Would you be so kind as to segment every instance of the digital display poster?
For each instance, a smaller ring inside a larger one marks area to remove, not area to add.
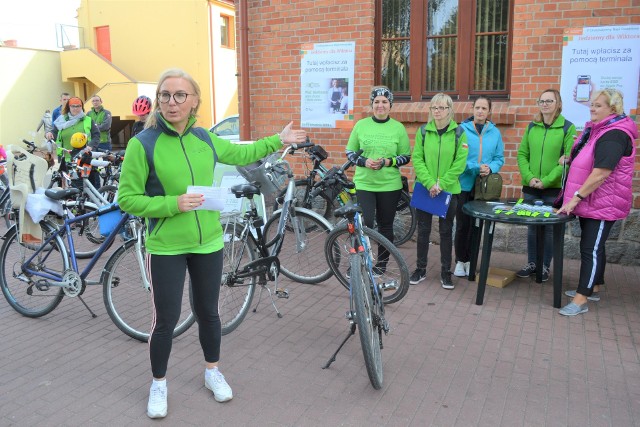
[[[638,85],[640,74],[640,25],[626,25],[624,26],[614,26],[571,28],[565,29],[563,38],[562,69],[560,92],[563,103],[562,115],[575,124],[577,131],[583,130],[586,122],[590,120],[590,98],[594,91],[607,88],[614,88],[623,92],[625,113],[635,119],[638,107]]]
[[[340,128],[351,129],[354,124],[353,104],[355,48],[355,42],[338,42],[334,43],[326,43],[306,44],[301,47],[301,128]]]

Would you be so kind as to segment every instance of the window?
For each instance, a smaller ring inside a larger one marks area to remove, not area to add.
[[[233,28],[233,21],[231,16],[220,14],[220,19],[221,47],[234,48],[235,46],[234,40],[235,35],[235,31]]]
[[[485,94],[497,97],[508,97],[509,81],[510,47],[513,7],[513,0],[377,0],[377,21],[376,60],[377,68],[376,81],[388,86],[398,98],[416,101],[427,99],[437,92],[449,93],[454,99],[467,100],[478,94]]]

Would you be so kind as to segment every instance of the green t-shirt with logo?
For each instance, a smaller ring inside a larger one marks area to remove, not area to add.
[[[377,122],[371,117],[360,120],[356,123],[352,131],[346,148],[353,151],[364,150],[362,156],[374,160],[399,156],[410,156],[411,152],[409,137],[403,124],[391,118],[385,122]],[[355,171],[354,182],[358,190],[381,192],[398,190],[402,188],[401,174],[397,166],[389,166],[376,170],[358,166]]]

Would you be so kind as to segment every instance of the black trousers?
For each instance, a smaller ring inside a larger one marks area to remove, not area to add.
[[[581,232],[580,247],[581,259],[580,272],[577,293],[587,296],[592,295],[594,286],[604,284],[604,275],[606,263],[605,244],[611,229],[615,221],[608,221],[585,218],[579,217]]]
[[[393,225],[398,204],[401,194],[401,189],[385,192],[374,192],[363,190],[356,190],[357,201],[362,208],[362,214],[364,225],[370,228],[374,228],[374,218],[377,223],[378,231],[392,243],[394,239],[394,234]],[[388,251],[384,250],[382,246],[378,247],[378,263],[385,265],[389,257]]]
[[[191,289],[193,297],[193,308],[199,328],[199,339],[204,355],[205,361],[210,363],[219,361],[221,338],[221,324],[218,311],[218,304],[222,272],[223,250],[208,254],[148,255],[148,266],[150,270],[153,311],[152,327],[149,342],[150,359],[153,377],[160,378],[165,377],[172,344],[173,332],[180,317],[183,290],[187,269],[191,280]]]
[[[453,226],[458,204],[458,195],[452,195],[451,201],[445,218],[438,218],[439,224],[441,267],[441,272],[450,272],[452,259],[452,242]],[[418,222],[417,251],[417,268],[422,269],[426,269],[433,215],[416,208]]]
[[[462,191],[458,197],[458,202],[456,212],[456,229],[454,245],[455,245],[455,260],[461,262],[469,262],[471,257],[470,250],[470,245],[472,230],[471,226],[473,219],[472,217],[463,213],[462,208],[465,203],[474,199],[472,191]]]

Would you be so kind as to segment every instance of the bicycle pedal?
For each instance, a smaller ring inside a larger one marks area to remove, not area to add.
[[[282,298],[287,299],[289,298],[289,291],[286,289],[281,288],[277,288],[275,292],[275,293],[278,298]]]

